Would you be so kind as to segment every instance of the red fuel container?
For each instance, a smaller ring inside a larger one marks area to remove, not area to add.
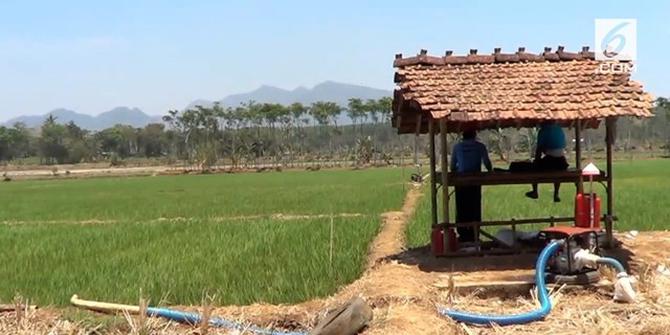
[[[575,227],[589,228],[591,227],[590,222],[591,212],[590,208],[591,204],[591,194],[587,193],[578,193],[575,198]],[[593,192],[594,202],[593,200],[594,212],[594,217],[593,228],[600,228],[601,204],[601,199]]]
[[[437,256],[444,255],[446,251],[445,244],[445,235],[444,237],[445,229],[438,226],[432,228],[431,239],[431,250],[433,255]],[[458,248],[458,240],[455,232],[453,228],[449,228],[451,229],[447,229],[447,234],[449,246],[449,251],[456,251]]]
[[[444,230],[441,227],[437,226],[439,227],[434,227],[432,228],[431,237],[431,250],[434,256],[438,256],[443,255],[445,251],[444,248],[444,233],[443,235]]]

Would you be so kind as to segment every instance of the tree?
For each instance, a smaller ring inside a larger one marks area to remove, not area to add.
[[[352,120],[354,131],[358,120],[364,118],[366,112],[366,108],[364,104],[360,98],[350,98],[348,101],[347,113],[348,117]]]
[[[302,130],[301,124],[306,124],[310,120],[303,117],[308,116],[308,108],[301,103],[293,103],[288,108],[292,117],[294,136],[295,141],[299,143],[299,153],[302,155],[304,151],[304,146],[305,134]]]
[[[65,127],[65,144],[68,154],[67,163],[79,163],[83,161],[90,161],[94,159],[97,149],[95,142],[90,139],[89,135],[89,131],[83,129],[78,126],[71,120]]]
[[[153,123],[147,125],[138,132],[138,144],[141,154],[146,157],[159,157],[167,154],[169,146],[169,142],[165,132],[165,124]]]
[[[392,98],[390,97],[381,97],[377,102],[377,106],[382,117],[381,116],[382,122],[388,123],[390,120],[392,112]]]
[[[310,111],[312,116],[318,123],[321,126],[322,136],[324,135],[323,131],[325,130],[331,122],[334,123],[334,131],[337,131],[337,117],[342,113],[342,109],[337,103],[331,102],[326,102],[320,101],[312,104]],[[329,150],[332,154],[332,133],[328,135]]]
[[[138,149],[137,140],[137,132],[133,127],[125,125],[115,125],[114,127],[108,128],[96,133],[95,137],[99,144],[103,156],[110,157],[114,155],[120,158],[125,158],[137,153]]]
[[[668,129],[667,125],[670,124],[670,100],[663,97],[658,97],[655,102],[655,108],[657,116],[660,114],[665,114],[666,121],[665,134],[666,135],[665,144],[666,153],[670,156],[670,129]]]
[[[64,163],[68,157],[68,151],[65,145],[66,130],[65,126],[57,123],[55,119],[57,118],[50,114],[45,120],[41,128],[41,134],[39,144],[39,150],[41,158],[45,164],[51,164],[56,163],[60,164]]]
[[[29,131],[23,123],[15,123],[12,128],[4,127],[0,127],[0,161],[9,161],[18,158],[24,158],[34,154],[31,144],[31,136]]]

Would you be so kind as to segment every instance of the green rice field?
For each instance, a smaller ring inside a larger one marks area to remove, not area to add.
[[[292,303],[330,294],[360,276],[364,266],[368,246],[378,230],[381,212],[400,209],[404,195],[403,170],[391,168],[355,171],[335,171],[231,174],[23,181],[0,184],[0,301],[10,301],[17,293],[41,305],[67,305],[72,294],[96,300],[135,303],[141,294],[155,303],[198,304],[205,294],[215,297],[216,304],[247,304],[255,302]]]
[[[657,160],[630,160],[614,162],[614,211],[619,220],[614,225],[614,229],[619,231],[636,230],[665,230],[670,226],[670,160],[666,159]],[[554,203],[552,198],[553,186],[549,184],[540,184],[540,199],[532,200],[525,197],[524,193],[530,190],[530,185],[487,186],[483,188],[483,220],[522,218],[534,218],[554,216],[573,216],[574,185],[564,184],[561,188],[561,203]],[[425,187],[426,196],[423,197],[407,229],[408,246],[419,247],[429,243],[430,233],[430,205],[429,188]],[[604,188],[594,182],[594,191],[603,198],[603,213],[606,207]],[[605,168],[605,162],[596,162],[601,169]],[[456,208],[452,200],[451,209]],[[588,183],[584,186],[588,191]]]
[[[386,168],[355,171],[339,170],[312,172],[296,171],[261,173],[19,181],[0,184],[0,302],[9,302],[17,293],[41,305],[66,306],[72,293],[94,300],[135,303],[141,294],[154,303],[177,304],[199,304],[204,295],[215,296],[215,304],[293,303],[328,295],[359,277],[364,267],[368,246],[378,231],[382,212],[400,209],[406,190],[405,183],[413,169]],[[615,213],[620,219],[615,225],[616,230],[659,230],[667,228],[670,215],[670,160],[630,160],[615,162]],[[484,219],[503,219],[572,215],[573,185],[562,185],[562,203],[551,202],[552,185],[540,185],[540,200],[530,200],[523,196],[529,185],[484,187]],[[429,241],[430,205],[427,194],[422,199],[407,229],[408,246],[413,247],[425,246]]]

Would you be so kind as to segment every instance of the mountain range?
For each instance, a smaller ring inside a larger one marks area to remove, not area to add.
[[[304,87],[288,90],[272,86],[264,85],[252,91],[245,93],[229,95],[220,100],[197,99],[188,105],[184,109],[192,108],[198,105],[205,107],[211,107],[216,101],[226,107],[233,107],[245,102],[252,101],[259,103],[278,103],[287,105],[296,102],[308,104],[318,101],[332,101],[346,107],[349,98],[376,99],[391,95],[390,91],[372,88],[364,86],[341,83],[331,81],[327,81],[316,85],[310,89]],[[43,115],[34,115],[20,116],[6,121],[4,125],[12,125],[17,122],[21,122],[30,128],[39,127],[46,117],[50,114],[57,118],[57,122],[66,123],[73,121],[82,128],[92,130],[99,130],[119,124],[124,124],[136,127],[141,127],[154,122],[161,122],[161,117],[149,115],[138,108],[118,107],[109,111],[93,116],[62,108],[53,110]]]
[[[287,105],[295,102],[299,102],[305,104],[310,104],[319,101],[326,101],[335,102],[342,106],[346,106],[349,98],[376,99],[391,95],[390,91],[363,86],[350,84],[340,83],[332,81],[325,81],[309,89],[301,86],[292,90],[288,90],[272,86],[264,85],[250,92],[230,95],[218,101],[206,100],[195,100],[185,108],[191,108],[197,105],[208,107],[212,106],[214,102],[218,102],[222,105],[228,107],[234,107],[246,102],[253,101],[260,103],[277,103]]]
[[[154,122],[162,122],[160,116],[151,116],[146,114],[137,108],[121,107],[117,107],[109,111],[104,112],[96,116],[79,113],[71,110],[60,108],[43,115],[35,115],[21,116],[8,120],[4,125],[12,125],[18,122],[24,123],[27,127],[31,128],[40,127],[49,114],[55,117],[57,122],[65,124],[72,121],[80,127],[89,130],[101,130],[119,124],[129,125],[135,127],[143,127],[148,124]]]

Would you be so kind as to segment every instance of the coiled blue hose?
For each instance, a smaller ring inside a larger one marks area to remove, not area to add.
[[[307,333],[301,332],[285,332],[257,327],[258,326],[249,325],[220,318],[209,318],[209,324],[213,327],[224,328],[249,332],[262,335],[307,335]],[[196,325],[200,323],[202,318],[199,314],[177,311],[164,308],[148,307],[146,312],[148,316],[157,316],[169,319],[181,323],[186,323]]]
[[[545,271],[548,259],[553,255],[564,242],[565,241],[554,241],[549,244],[543,249],[538,258],[536,264],[536,271],[535,275],[538,294],[538,299],[541,305],[540,309],[525,313],[513,315],[491,315],[475,314],[439,308],[438,311],[441,315],[450,317],[457,321],[471,324],[490,325],[494,323],[500,325],[523,324],[543,319],[551,310],[551,305],[545,283]]]

